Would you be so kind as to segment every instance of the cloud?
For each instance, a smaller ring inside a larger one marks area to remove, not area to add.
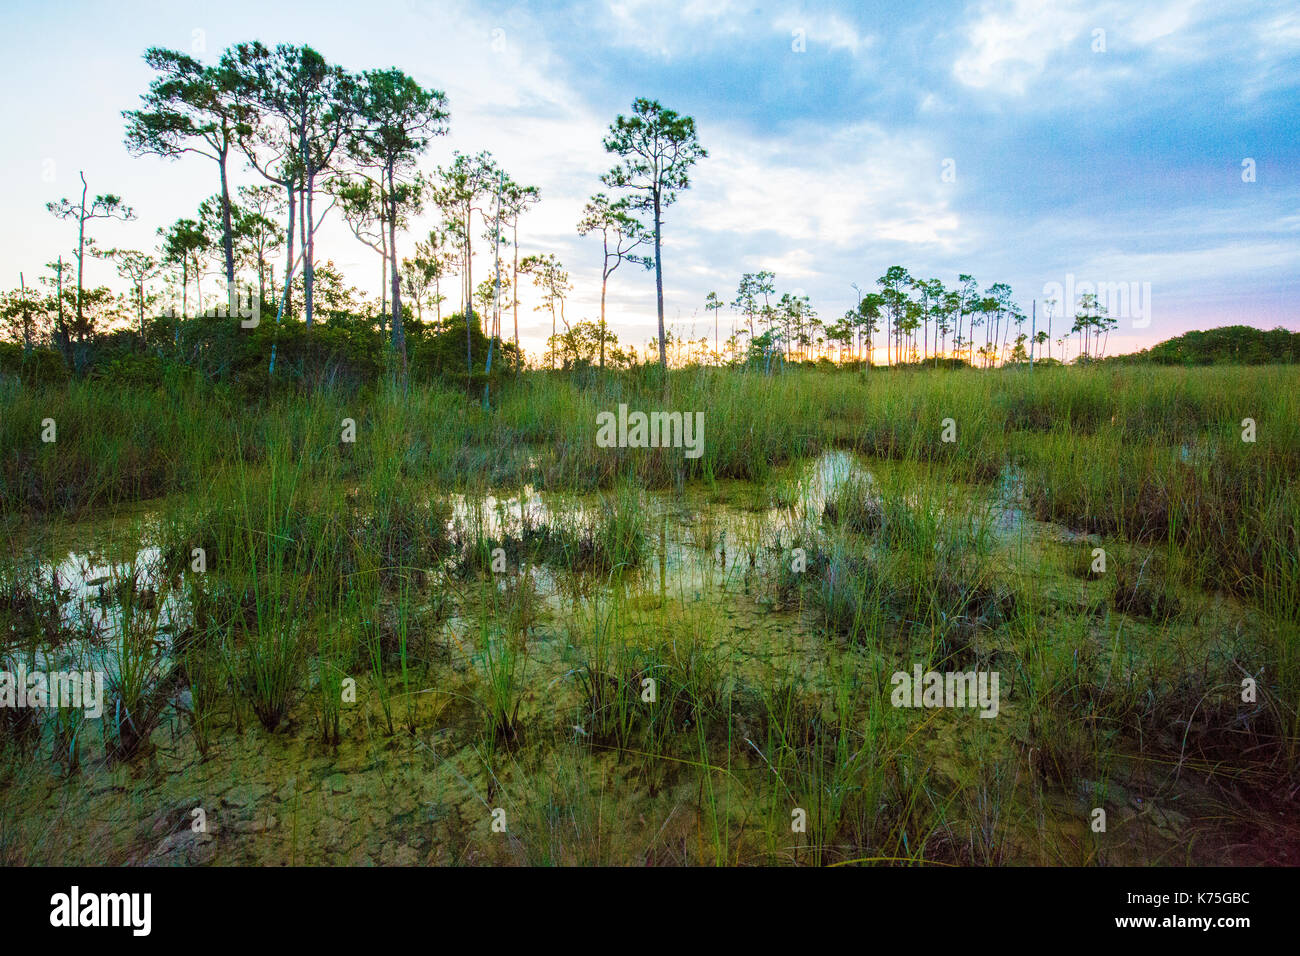
[[[827,131],[806,124],[780,140],[766,141],[731,130],[718,130],[708,171],[699,173],[699,195],[695,200],[698,220],[714,232],[778,234],[786,242],[814,242],[823,247],[845,247],[860,242],[864,234],[885,226],[901,242],[940,242],[955,225],[940,180],[940,160],[933,147],[917,136],[896,136],[871,123]],[[917,172],[926,168],[934,170],[931,177]]]
[[[611,45],[627,47],[666,60],[710,47],[723,37],[741,37],[744,32],[744,20],[753,8],[733,0],[689,0],[681,4],[666,4],[659,0],[609,0],[596,15],[601,25],[600,31]]]
[[[998,96],[1024,98],[1032,91],[1049,103],[1086,95],[1092,97],[1141,82],[1149,86],[1171,71],[1217,62],[1222,69],[1270,68],[1277,59],[1291,55],[1300,39],[1300,19],[1279,0],[1235,9],[1194,0],[1150,0],[1140,4],[1112,1],[1068,0],[1046,5],[1034,0],[987,0],[975,7],[960,31],[963,42],[953,61],[952,75],[965,88]]]
[[[1022,96],[1033,81],[1042,75],[1048,63],[1063,50],[1074,44],[1095,19],[1081,5],[1068,3],[1044,5],[1033,0],[983,3],[978,16],[966,26],[966,47],[953,64],[953,73],[959,81],[969,87]]]

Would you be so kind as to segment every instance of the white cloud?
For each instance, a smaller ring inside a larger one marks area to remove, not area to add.
[[[845,247],[860,242],[864,234],[878,235],[883,223],[905,242],[944,242],[944,234],[956,226],[939,177],[939,160],[930,146],[917,139],[890,134],[876,126],[865,124],[827,132],[804,126],[781,140],[766,142],[721,129],[710,159],[711,171],[699,177],[700,192],[694,201],[700,220],[718,232],[777,234],[787,241],[815,242],[822,247]]]
[[[744,27],[742,21],[752,8],[734,0],[691,0],[679,5],[667,4],[659,0],[608,0],[601,25],[609,43],[619,46],[629,47],[664,59],[704,47],[724,36],[740,36]]]
[[[967,48],[956,60],[953,71],[956,78],[967,86],[1022,95],[1030,83],[1040,75],[1051,58],[1077,40],[1095,19],[1077,4],[1058,4],[1047,6],[1033,0],[1011,0],[981,5],[978,17],[966,29]]]
[[[1065,56],[1088,57],[1088,69],[1072,73],[1076,80],[1060,90],[1068,96],[1131,76],[1116,54],[1142,48],[1165,60],[1197,60],[1215,55],[1215,48],[1208,36],[1193,29],[1215,13],[1197,0],[1150,0],[1141,4],[1071,0],[1046,5],[1035,0],[985,0],[965,27],[965,46],[954,61],[953,75],[967,87],[1020,97],[1043,78],[1054,61]],[[1104,42],[1105,52],[1094,51],[1094,42]]]

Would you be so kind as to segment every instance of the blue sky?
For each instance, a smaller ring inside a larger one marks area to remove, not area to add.
[[[597,315],[600,248],[573,231],[582,205],[611,161],[599,144],[606,126],[639,95],[694,116],[710,157],[696,168],[693,187],[667,215],[664,252],[667,316],[679,331],[699,337],[713,325],[701,306],[708,290],[732,299],[741,272],[771,269],[781,290],[803,291],[826,321],[838,317],[892,263],[953,284],[959,272],[1011,284],[1026,312],[1052,282],[1151,283],[1150,323],[1122,318],[1110,351],[1139,347],[1192,328],[1237,323],[1300,329],[1300,9],[1294,3],[1094,2],[861,3],[593,2],[541,4],[398,2],[388,3],[8,3],[0,38],[5,138],[0,144],[3,287],[70,248],[76,235],[44,211],[44,202],[74,193],[81,168],[95,191],[116,191],[137,208],[140,222],[96,224],[101,245],[151,248],[156,227],[188,214],[216,188],[215,167],[204,159],[131,159],[122,145],[120,110],[134,108],[151,75],[140,56],[148,45],[172,46],[211,60],[233,41],[307,42],[350,70],[396,65],[449,95],[452,134],[435,142],[420,164],[427,171],[449,160],[452,150],[490,150],[515,179],[541,187],[543,201],[520,228],[523,253],[555,251],[573,274],[570,319]],[[642,345],[653,331],[653,276],[624,267],[611,279],[610,318],[623,340]],[[336,223],[321,230],[317,249],[364,289],[377,288],[378,259]],[[550,323],[527,292],[520,316],[527,347],[538,349]],[[1254,160],[1255,182],[1243,182],[1244,160]]]

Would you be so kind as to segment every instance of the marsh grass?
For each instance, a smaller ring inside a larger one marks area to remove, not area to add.
[[[52,710],[47,719],[51,729],[53,759],[64,766],[67,774],[72,775],[80,770],[84,733],[89,725],[84,710],[74,707],[60,707]],[[76,655],[80,660],[72,661],[73,669],[83,673],[93,670],[93,662],[89,660],[89,654],[83,649]]]
[[[425,671],[424,667],[417,668],[414,642],[416,637],[413,625],[415,593],[412,583],[412,575],[406,575],[401,580],[396,598],[394,629],[395,633],[398,676],[400,682],[403,724],[407,734],[414,735],[417,731],[418,721],[419,679]]]
[[[579,655],[580,662],[570,673],[579,688],[583,705],[576,724],[581,734],[598,744],[619,747],[631,746],[637,728],[642,722],[645,712],[641,704],[643,662],[626,641],[624,617],[627,612],[619,595],[616,591],[609,599],[593,601],[587,609],[579,611],[580,616],[569,632],[570,647]]]
[[[1022,371],[850,375],[799,369],[774,377],[711,369],[685,369],[669,374],[667,390],[649,373],[609,373],[585,387],[568,375],[544,373],[522,376],[503,390],[492,413],[464,396],[432,386],[410,389],[377,388],[363,394],[324,389],[305,396],[281,395],[247,407],[226,391],[179,379],[154,392],[93,382],[13,393],[0,428],[0,446],[14,450],[0,468],[0,502],[8,509],[62,513],[206,487],[232,457],[260,463],[287,436],[292,449],[312,456],[312,477],[366,476],[394,467],[404,476],[453,487],[476,475],[492,485],[520,485],[539,477],[547,488],[582,490],[616,486],[620,478],[646,488],[674,488],[679,476],[711,482],[726,478],[764,482],[779,465],[840,447],[871,457],[947,464],[965,480],[996,481],[1009,459],[1024,457],[1033,471],[1068,452],[1056,439],[1084,440],[1076,457],[1089,465],[1079,484],[1144,484],[1154,473],[1120,475],[1114,458],[1089,453],[1126,444],[1136,460],[1142,447],[1174,449],[1171,462],[1151,461],[1168,478],[1181,446],[1212,435],[1214,453],[1195,451],[1182,464],[1194,472],[1227,455],[1232,477],[1242,478],[1253,462],[1266,472],[1296,467],[1299,439],[1293,370],[1258,367],[1245,377],[1229,369],[1099,367]],[[595,415],[624,402],[633,407],[706,411],[704,454],[695,460],[667,448],[664,454],[593,454]],[[363,435],[354,446],[337,445],[338,423],[346,416],[359,422]],[[1259,444],[1242,449],[1237,430],[1247,415],[1260,425]],[[47,416],[59,422],[59,441],[51,446],[39,442],[40,421]],[[1050,510],[1068,511],[1070,498],[1052,483]],[[941,422],[950,417],[957,425],[957,442],[943,442]]]
[[[260,724],[269,731],[276,731],[302,693],[306,659],[303,631],[308,605],[308,585],[312,582],[313,550],[327,546],[322,539],[310,540],[300,528],[290,526],[289,519],[296,511],[297,497],[303,486],[303,458],[292,458],[283,446],[278,454],[267,462],[264,477],[245,469],[240,472],[238,506],[240,541],[247,571],[234,577],[241,581],[251,603],[252,626],[242,632],[240,646],[229,651],[238,661],[239,684]]]
[[[1139,562],[1121,562],[1114,568],[1112,602],[1116,610],[1135,616],[1164,622],[1179,613],[1179,602],[1166,580],[1162,564],[1154,553],[1147,553]]]
[[[186,616],[183,629],[177,632],[172,649],[188,691],[188,699],[183,697],[177,704],[178,713],[190,732],[201,759],[207,759],[217,738],[217,723],[222,704],[229,694],[228,674],[222,654],[223,628],[217,622],[213,600],[203,576],[195,574],[184,578],[181,584],[185,599],[180,608]]]
[[[370,562],[377,567],[382,585],[389,590],[423,584],[429,570],[437,566],[448,547],[447,526],[451,511],[445,502],[435,501],[420,493],[411,480],[398,478],[390,468],[372,478],[366,487],[364,498],[357,504],[358,514],[352,545],[355,552],[365,552]],[[361,561],[354,556],[349,565],[357,566]]]
[[[968,656],[980,633],[999,627],[1015,609],[1015,591],[993,559],[989,512],[940,496],[937,487],[927,484],[906,488],[892,478],[881,487],[853,481],[844,482],[828,499],[823,516],[837,532],[815,540],[807,553],[807,572],[792,573],[792,553],[783,554],[774,585],[780,601],[788,603],[794,590],[801,587],[808,602],[832,629],[860,643],[885,628],[928,631],[947,647],[954,663]]]
[[[509,844],[516,861],[529,866],[597,866],[628,862],[629,844],[620,830],[611,794],[603,791],[599,769],[592,765],[588,752],[582,745],[571,740],[558,743],[543,756],[520,768],[521,783],[504,791],[502,798],[519,837]]]
[[[256,617],[255,628],[244,635],[241,659],[243,686],[253,712],[267,731],[275,731],[287,716],[301,694],[304,665],[302,630],[302,591],[278,559],[273,559],[266,577],[255,576],[251,583]]]
[[[364,665],[369,673],[369,682],[380,708],[389,736],[395,734],[392,693],[389,686],[388,657],[385,646],[384,627],[377,586],[367,587],[359,584],[354,598],[350,600],[351,617],[355,631],[359,636],[358,649],[364,660]],[[378,576],[372,576],[372,580],[377,584]]]
[[[1012,861],[1015,835],[1023,830],[1025,822],[1017,811],[1022,783],[1021,764],[1013,758],[994,755],[994,750],[985,743],[977,743],[976,760],[972,783],[960,789],[957,798],[957,821],[945,825],[952,852],[958,862],[981,866],[1002,866]]]
[[[902,863],[1106,862],[1110,857],[1077,823],[1094,804],[1112,805],[1132,764],[1174,787],[1195,777],[1260,833],[1294,809],[1294,783],[1300,758],[1300,403],[1295,370],[1099,368],[847,375],[800,369],[771,377],[708,369],[675,370],[664,384],[637,373],[524,375],[501,388],[490,410],[440,387],[284,394],[238,406],[223,391],[171,380],[155,393],[75,382],[62,389],[5,392],[0,427],[0,510],[8,528],[40,516],[76,516],[158,496],[165,575],[103,589],[118,625],[89,636],[61,581],[14,549],[0,564],[0,615],[11,660],[106,637],[117,660],[108,748],[121,758],[143,752],[181,678],[190,698],[179,710],[201,756],[225,756],[218,720],[251,712],[268,731],[297,723],[299,701],[311,690],[323,742],[338,748],[371,731],[371,713],[418,751],[431,731],[485,754],[485,773],[521,830],[503,853],[529,862]],[[891,707],[887,675],[918,662],[929,668],[1001,668],[1005,708],[996,739],[946,716]],[[725,505],[678,534],[720,572],[727,615],[665,587],[666,524],[647,492],[672,500],[689,480]],[[594,449],[594,416],[618,405],[706,412],[704,455],[687,460],[678,449]],[[0,711],[6,755],[33,753],[44,738],[71,770],[85,731]],[[861,463],[814,505],[797,463],[830,450]],[[635,800],[674,811],[635,848],[615,846],[619,815]],[[182,575],[194,624],[168,653],[158,611],[174,577]],[[487,513],[484,496],[528,498],[535,487],[547,496],[547,510]],[[340,682],[354,673],[364,682],[363,718],[345,727]],[[791,628],[790,640],[750,645],[771,614]],[[1032,519],[1065,526],[1046,554],[1033,542]],[[12,818],[0,809],[0,855],[18,859]],[[781,530],[741,531],[730,512],[744,510]],[[60,422],[56,445],[33,440],[45,416]],[[1091,572],[1092,541],[1105,543],[1110,573]],[[358,422],[357,443],[338,442],[343,417]],[[808,810],[807,833],[790,831],[792,808]],[[189,571],[193,547],[206,549],[207,573]],[[476,838],[460,836],[457,853],[478,860]],[[1258,680],[1258,700],[1241,701],[1242,678]],[[1258,422],[1258,441],[1241,442],[1240,421]],[[431,636],[455,607],[443,648]],[[1277,807],[1270,824],[1247,817],[1264,805]],[[1043,820],[1064,835],[1036,845]],[[468,625],[472,653],[453,653]],[[563,661],[546,643],[567,634]],[[955,422],[957,441],[943,441],[943,420]]]
[[[344,622],[348,617],[336,610],[329,621],[324,621],[316,630],[317,644],[316,667],[316,693],[321,730],[322,741],[333,747],[339,746],[343,691],[343,681],[347,674],[347,666],[355,657],[355,650],[348,646],[347,634],[352,633]]]
[[[0,624],[4,625],[5,641],[0,647],[20,648],[31,654],[45,648],[55,648],[81,638],[94,643],[100,638],[93,616],[72,605],[72,593],[61,578],[59,566],[52,562],[45,567],[36,552],[23,552],[14,545],[14,550],[0,559]]]
[[[162,721],[170,697],[166,682],[171,666],[164,655],[164,645],[159,635],[159,619],[164,603],[155,587],[150,586],[148,569],[131,562],[121,571],[113,572],[113,588],[116,598],[112,606],[112,649],[105,661],[103,733],[108,754],[116,760],[131,760],[138,752],[149,750],[151,733]]]
[[[824,504],[823,517],[829,524],[841,526],[851,532],[859,534],[873,534],[881,528],[884,518],[884,509],[874,484],[861,475],[853,475],[837,485]]]
[[[676,609],[669,605],[669,614],[656,621],[653,630],[661,636],[642,650],[641,676],[655,680],[655,701],[648,711],[647,746],[654,752],[668,751],[674,736],[686,733],[716,737],[731,734],[730,716],[737,683],[720,653],[721,635],[716,621],[696,610]]]
[[[783,682],[761,692],[761,706],[756,716],[762,744],[748,737],[745,742],[759,753],[770,777],[767,800],[770,833],[788,833],[790,842],[773,844],[770,852],[791,861],[823,865],[830,863],[900,863],[928,861],[927,844],[939,824],[930,789],[928,768],[905,750],[911,739],[903,713],[890,705],[885,682],[866,681],[850,668],[839,668],[828,699],[822,699],[801,686]],[[806,813],[806,831],[792,832],[792,813],[797,809]]]
[[[525,693],[529,658],[526,642],[496,625],[493,618],[484,612],[479,619],[477,649],[473,657],[473,663],[478,673],[479,702],[484,715],[485,735],[491,753],[521,743],[523,727],[519,714]],[[493,587],[484,599],[484,609],[495,606],[496,592]]]
[[[480,502],[469,503],[462,518],[458,519],[449,539],[457,552],[453,567],[458,576],[500,572],[529,562],[575,573],[607,574],[639,567],[647,549],[644,511],[638,490],[625,484],[612,494],[602,494],[594,506],[538,515],[525,508],[517,520],[506,517],[491,523]],[[493,567],[498,558],[504,557],[507,567]]]
[[[0,707],[0,749],[4,750],[11,757],[29,756],[35,752],[41,740],[43,727],[39,711],[35,708]],[[18,659],[13,657],[0,658],[0,668],[10,673],[16,673],[18,669]]]

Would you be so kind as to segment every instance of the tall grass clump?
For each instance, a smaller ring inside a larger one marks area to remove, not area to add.
[[[112,646],[105,660],[103,732],[108,753],[113,759],[128,760],[148,747],[152,733],[161,722],[168,702],[169,691],[165,681],[171,669],[163,654],[163,643],[157,634],[164,602],[157,589],[147,581],[147,570],[131,561],[122,572],[114,572],[112,589],[115,597],[111,613]]]
[[[521,739],[523,727],[519,717],[525,691],[529,657],[526,641],[498,628],[485,612],[480,618],[477,650],[472,658],[479,675],[480,703],[484,711],[488,742],[491,750],[516,745]],[[493,596],[485,599],[485,608],[493,605],[496,596],[493,588]]]
[[[22,389],[4,397],[5,413],[0,418],[0,506],[5,512],[81,515],[92,509],[155,497],[185,488],[195,476],[210,472],[223,453],[223,438],[232,438],[234,415],[227,415],[219,402],[191,401],[186,389],[145,390],[106,382],[79,380],[62,387]],[[42,439],[52,427],[51,441]]]
[[[176,638],[173,651],[188,689],[188,701],[182,700],[178,707],[181,717],[189,727],[193,741],[202,759],[208,759],[216,738],[216,722],[222,700],[229,690],[228,672],[222,659],[223,626],[217,623],[214,602],[202,575],[193,575],[183,582],[184,610],[189,613],[188,625]]]
[[[593,601],[581,615],[577,626],[570,629],[570,647],[579,657],[579,663],[570,672],[580,691],[583,704],[576,725],[583,735],[598,744],[619,747],[629,747],[645,714],[641,701],[643,673],[642,662],[625,640],[625,609],[620,595],[616,593],[605,599]]]
[[[293,525],[299,495],[304,490],[303,459],[290,459],[287,448],[281,447],[264,465],[264,474],[257,480],[245,466],[239,472],[238,533],[247,571],[235,577],[241,581],[251,603],[252,619],[236,651],[242,688],[255,715],[266,730],[274,731],[288,714],[301,693],[306,663],[302,634],[308,610],[308,585],[322,549],[329,545],[329,539],[310,540],[300,525]]]
[[[828,499],[823,518],[834,522],[836,532],[810,553],[804,587],[813,607],[831,628],[857,641],[867,640],[885,627],[927,630],[942,641],[967,647],[976,631],[999,627],[1014,607],[1014,591],[1003,581],[991,556],[993,541],[990,514],[928,483],[917,483],[893,477],[877,485],[846,480]]]
[[[769,783],[766,805],[772,831],[786,834],[779,844],[788,845],[793,807],[806,813],[806,835],[792,851],[773,850],[797,861],[815,865],[926,862],[928,843],[938,824],[927,785],[928,770],[915,753],[904,753],[909,737],[903,712],[890,706],[887,681],[865,681],[850,668],[835,668],[827,699],[798,682],[776,681],[763,688],[757,715],[758,739],[746,738],[745,743],[759,754]]]

